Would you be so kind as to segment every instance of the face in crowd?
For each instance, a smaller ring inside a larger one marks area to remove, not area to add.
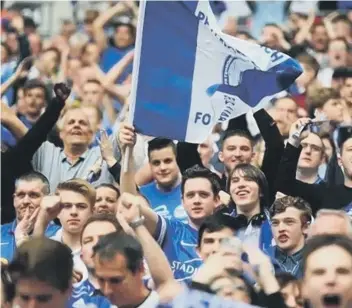
[[[239,163],[250,163],[254,155],[252,142],[247,137],[239,135],[234,135],[225,139],[222,146],[222,150],[219,153],[219,159],[224,165],[225,169],[229,174]]]
[[[208,178],[202,177],[196,177],[187,179],[184,184],[182,200],[183,201],[183,205],[188,216],[193,223],[199,224],[207,217],[213,214],[214,211],[219,202],[219,195],[214,190],[211,182]]]
[[[111,221],[107,220],[103,220],[104,218],[100,220],[96,220],[91,222],[86,225],[82,233],[81,238],[81,258],[90,272],[94,272],[93,252],[93,248],[98,242],[101,237],[108,234],[113,232],[118,231],[115,225]]]
[[[59,195],[61,199],[62,207],[63,207],[58,217],[62,226],[63,230],[73,235],[79,235],[81,232],[84,225],[88,219],[92,214],[92,206],[89,199],[82,194],[74,191],[66,190],[59,190]]]
[[[299,158],[298,167],[299,169],[308,171],[313,172],[317,172],[320,165],[324,162],[325,154],[324,149],[324,145],[320,137],[314,133],[310,133],[306,138],[301,141],[302,150]]]
[[[257,168],[253,166],[247,165],[240,165],[244,168],[235,168],[229,179],[229,191],[232,199],[236,205],[236,207],[241,213],[246,214],[250,216],[260,208],[260,197],[262,193],[258,181],[257,181],[259,174],[256,173]],[[252,169],[254,170],[249,170],[248,168]]]
[[[341,156],[339,159],[339,163],[342,167],[344,172],[345,178],[349,180],[352,180],[352,138],[348,138],[343,144],[341,150]]]
[[[167,190],[171,189],[177,181],[179,176],[179,170],[176,159],[176,155],[174,150],[172,146],[168,146],[163,148],[159,149],[152,150],[149,155],[149,162],[151,170],[153,177],[159,186]]]
[[[16,183],[14,195],[14,205],[16,213],[16,217],[18,221],[21,221],[27,212],[30,215],[39,207],[42,199],[45,195],[49,193],[49,187],[39,179],[28,180],[22,179],[24,180],[19,179]]]
[[[114,42],[117,47],[122,49],[126,48],[130,46],[134,43],[135,37],[134,39],[134,34],[131,27],[127,25],[121,25],[117,27],[116,27],[114,35]]]
[[[321,247],[310,254],[307,259],[303,282],[303,287],[302,287],[304,298],[308,299],[311,305],[316,308],[333,307],[347,308],[352,306],[352,254],[341,247],[333,244],[332,245]]]
[[[108,213],[115,214],[117,208],[118,200],[120,196],[120,194],[118,190],[114,187],[110,187],[107,185],[101,186],[96,189],[96,201],[93,210],[94,213]]]
[[[143,277],[145,274],[143,260],[143,254],[142,249],[137,241],[133,242],[134,239],[124,234],[119,235],[115,232],[100,239],[97,246],[101,243],[109,246],[109,253],[104,248],[100,248],[104,251],[103,255],[96,251],[97,247],[94,248],[95,254],[93,259],[94,263],[94,271],[100,287],[101,292],[108,298],[113,305],[117,305],[119,307],[128,306],[136,306],[146,298],[149,292],[144,286],[143,281]],[[116,242],[115,243],[107,244],[101,242],[108,237]],[[115,251],[110,245],[120,246]],[[110,254],[110,257],[105,257],[106,253]]]
[[[79,146],[88,147],[92,139],[93,134],[89,120],[87,116],[80,107],[75,109],[71,109],[67,111],[62,120],[62,126],[60,132],[60,138],[63,140],[64,146]]]
[[[284,211],[280,213],[276,213],[271,219],[272,225],[272,230],[275,241],[278,247],[283,251],[291,255],[303,248],[305,240],[305,236],[307,232],[308,226],[307,222],[303,218],[302,211],[292,206],[288,206]]]
[[[44,88],[40,87],[32,87],[34,88],[29,88],[24,90],[24,111],[27,116],[36,118],[40,116],[44,107],[45,107],[46,103],[45,92]]]

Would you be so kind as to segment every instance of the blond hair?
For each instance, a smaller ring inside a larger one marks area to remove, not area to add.
[[[57,193],[61,191],[71,191],[80,194],[85,197],[88,201],[92,209],[95,203],[96,199],[96,191],[94,187],[89,183],[82,179],[77,178],[64,182],[60,183],[57,188]]]

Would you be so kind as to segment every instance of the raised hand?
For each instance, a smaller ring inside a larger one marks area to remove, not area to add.
[[[14,232],[16,244],[16,246],[20,246],[28,237],[29,233],[33,230],[35,222],[37,218],[40,208],[38,207],[31,213],[29,209],[30,208],[27,208],[24,216],[20,222],[18,223]]]
[[[109,167],[111,167],[117,162],[115,157],[114,155],[113,146],[111,141],[108,137],[107,133],[105,130],[101,130],[100,133],[100,139],[97,139],[98,142],[100,147],[102,157],[105,160]]]
[[[123,193],[119,200],[118,208],[117,210],[118,214],[123,216],[127,223],[131,223],[133,221],[137,220],[141,215],[141,202],[140,197],[135,196],[129,193]]]
[[[32,65],[33,59],[33,57],[28,57],[24,59],[23,59],[16,69],[15,74],[16,79],[21,78],[26,78]]]
[[[13,109],[11,109],[8,105],[3,102],[1,102],[1,109],[0,120],[2,124],[7,125],[12,119],[16,117],[16,114]]]
[[[122,123],[118,134],[118,141],[122,148],[123,149],[125,149],[127,146],[132,147],[135,145],[136,141],[136,135],[135,130],[133,126],[126,123]]]
[[[46,196],[42,199],[40,207],[40,211],[39,215],[43,218],[45,217],[46,221],[49,222],[55,219],[60,213],[62,209],[61,199],[59,196],[55,195],[56,196]]]
[[[307,125],[313,121],[309,118],[300,118],[291,125],[290,132],[290,137],[296,134],[299,134],[299,136],[303,137],[305,136],[301,136],[302,132],[303,132],[303,128]]]
[[[57,97],[62,101],[66,101],[70,94],[71,90],[68,86],[63,83],[58,83],[54,85],[54,90],[56,97]]]

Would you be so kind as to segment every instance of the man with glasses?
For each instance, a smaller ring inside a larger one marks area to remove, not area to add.
[[[309,184],[318,184],[323,182],[318,173],[320,165],[324,162],[325,152],[324,145],[322,140],[317,134],[313,133],[309,133],[307,137],[301,141],[302,150],[299,158],[296,175],[296,179]]]

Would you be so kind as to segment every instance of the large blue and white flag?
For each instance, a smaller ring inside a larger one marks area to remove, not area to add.
[[[166,137],[176,140],[199,143],[205,140],[216,123],[228,120],[247,112],[262,102],[264,98],[268,98],[290,86],[301,73],[301,69],[298,63],[283,53],[226,35],[219,28],[212,12],[208,1],[140,1],[140,18],[138,26],[131,96],[131,115],[136,130],[144,135]]]

